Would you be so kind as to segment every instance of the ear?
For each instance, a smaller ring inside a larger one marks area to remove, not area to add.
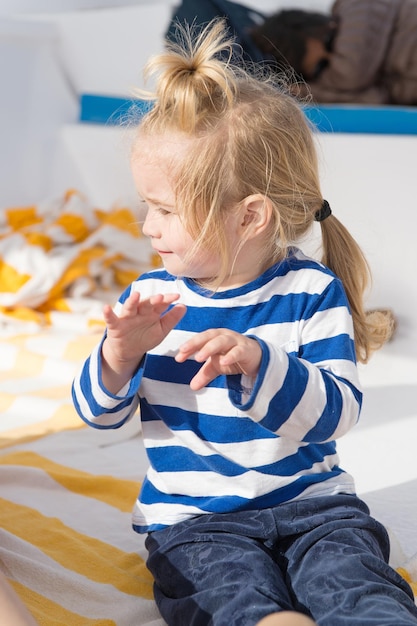
[[[262,233],[269,225],[271,218],[273,209],[271,200],[268,197],[261,194],[254,194],[246,197],[241,203],[240,220],[240,227],[242,231],[242,236],[247,240],[255,237]]]

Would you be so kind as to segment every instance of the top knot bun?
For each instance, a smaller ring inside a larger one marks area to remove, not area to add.
[[[196,33],[193,27],[178,24],[177,42],[167,42],[166,51],[150,59],[145,69],[145,76],[156,75],[156,106],[158,110],[158,116],[163,115],[166,121],[170,118],[177,129],[186,132],[196,132],[200,120],[213,114],[217,116],[233,104],[236,92],[236,69],[232,68],[231,62],[233,51],[234,39],[228,35],[224,19],[216,19]]]

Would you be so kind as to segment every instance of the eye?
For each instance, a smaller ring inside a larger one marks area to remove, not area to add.
[[[157,210],[159,214],[163,215],[167,215],[172,213],[173,212],[162,207],[156,207],[156,211]]]
[[[139,208],[141,212],[147,213],[149,210],[153,212],[162,216],[171,215],[175,213],[174,208],[169,206],[165,206],[160,204],[156,201],[146,200],[139,198]]]
[[[152,210],[157,214],[161,216],[173,215],[174,213],[174,209],[168,206],[161,205],[157,203],[149,202],[148,203],[148,208]]]

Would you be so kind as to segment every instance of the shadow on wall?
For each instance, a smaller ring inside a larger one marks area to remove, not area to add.
[[[403,385],[398,385],[379,387],[367,387],[365,391],[364,398],[362,416],[356,428],[361,429],[377,427],[383,424],[415,416],[417,409],[417,384],[405,384]],[[417,366],[417,360],[414,365]]]

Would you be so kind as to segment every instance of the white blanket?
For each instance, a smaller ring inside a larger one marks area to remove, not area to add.
[[[103,210],[93,206],[81,193],[70,189],[63,196],[35,206],[13,207],[0,212],[0,318],[8,322],[12,319],[17,321],[36,324],[57,323],[58,313],[81,313],[83,321],[92,322],[97,316],[101,317],[101,310],[94,306],[99,293],[101,298],[112,297],[115,291],[119,292],[142,272],[157,263],[147,239],[141,235],[139,212],[130,207],[116,206]]]

